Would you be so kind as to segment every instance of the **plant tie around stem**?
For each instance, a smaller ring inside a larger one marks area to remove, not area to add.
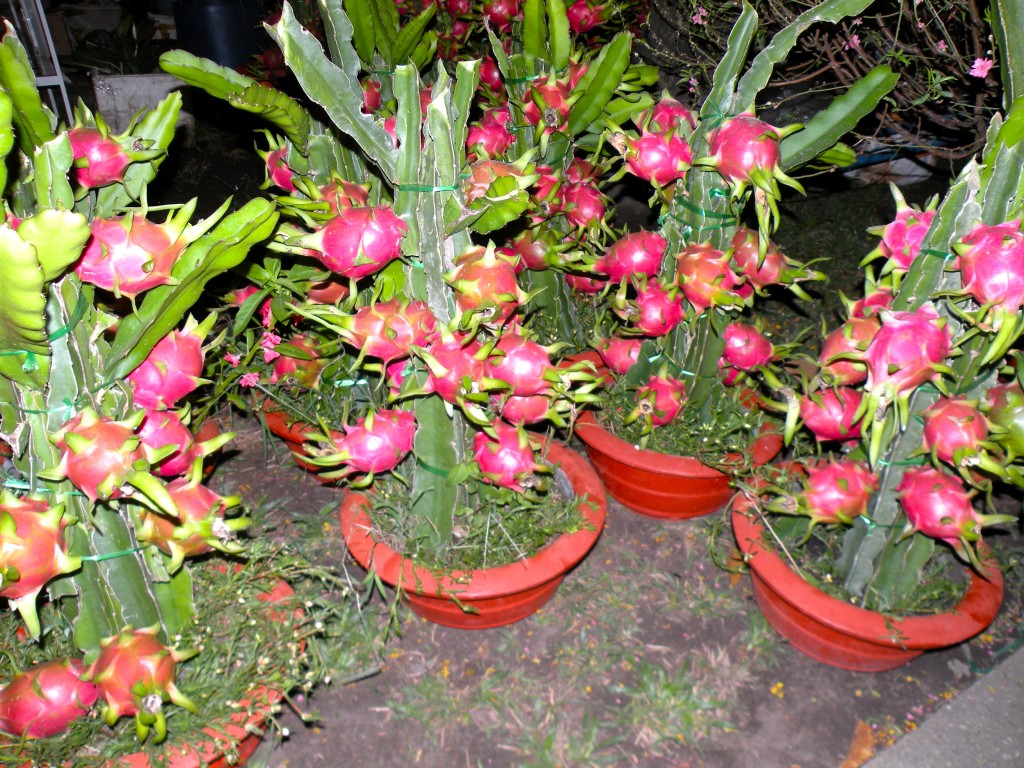
[[[77,302],[67,323],[47,336],[48,341],[53,342],[68,334],[83,318],[88,304],[84,297],[80,295]],[[0,356],[25,356],[25,360],[22,366],[22,371],[29,372],[39,369],[35,352],[28,350],[5,350],[0,352]]]
[[[956,258],[956,254],[941,250],[922,248],[920,253],[932,256],[942,257],[944,262]]]
[[[449,473],[442,469],[428,464],[421,459],[417,457],[416,461],[418,465],[427,471],[440,477],[447,478]]]

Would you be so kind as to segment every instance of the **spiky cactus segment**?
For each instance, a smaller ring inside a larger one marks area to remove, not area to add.
[[[169,702],[194,713],[198,711],[194,703],[175,686],[177,664],[193,656],[196,652],[183,652],[171,649],[159,640],[157,627],[138,629],[127,627],[117,635],[103,640],[99,651],[89,665],[84,678],[95,685],[103,704],[102,717],[111,727],[122,716],[134,716],[138,740],[145,741],[152,729],[155,743],[160,743],[167,737],[166,720],[163,705]]]
[[[67,522],[62,504],[50,506],[47,500],[36,496],[16,497],[7,490],[0,492],[0,596],[7,598],[19,612],[31,637],[40,637],[40,626],[36,605],[38,594],[53,577],[79,569],[81,562],[79,558],[67,556],[64,532]]]

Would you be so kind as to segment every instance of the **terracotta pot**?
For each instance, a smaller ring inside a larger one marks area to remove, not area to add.
[[[261,407],[261,413],[269,431],[285,442],[292,455],[295,462],[298,466],[308,472],[319,482],[326,484],[334,484],[336,480],[326,479],[321,476],[321,472],[330,471],[304,460],[302,456],[311,456],[306,446],[314,436],[321,434],[321,429],[308,423],[291,419],[281,410],[274,407],[271,401],[266,400]],[[340,440],[343,436],[342,432],[331,431],[331,436]]]
[[[806,581],[771,549],[764,546],[766,532],[762,524],[750,511],[751,501],[737,497],[730,512],[736,540],[750,568],[755,598],[762,613],[772,626],[798,649],[810,657],[839,668],[867,672],[887,671],[907,663],[928,651],[958,644],[982,632],[994,619],[1002,603],[1003,581],[1001,572],[991,559],[983,559],[985,578],[969,570],[971,582],[965,595],[951,612],[898,619],[859,607],[824,593]]]
[[[729,475],[710,467],[691,457],[675,456],[638,448],[620,439],[599,425],[592,412],[584,412],[575,423],[575,434],[585,443],[588,456],[597,469],[608,493],[627,507],[643,515],[663,519],[686,519],[706,515],[722,508],[734,493]],[[782,446],[782,435],[774,431],[763,433],[753,441],[747,453],[757,467],[776,457]]]
[[[341,531],[350,553],[366,569],[372,569],[388,585],[401,585],[403,597],[417,614],[437,623],[464,629],[485,629],[513,623],[535,612],[551,598],[565,575],[586,556],[598,539],[606,519],[606,502],[604,490],[596,473],[580,455],[558,443],[549,443],[548,457],[566,476],[577,496],[585,496],[590,503],[582,508],[590,527],[556,539],[531,558],[495,568],[443,573],[418,565],[374,537],[368,511],[372,501],[364,494],[351,492],[346,495],[340,510]]]

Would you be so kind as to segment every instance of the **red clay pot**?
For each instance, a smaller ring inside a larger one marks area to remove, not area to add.
[[[588,456],[597,469],[608,493],[627,507],[643,515],[661,519],[685,519],[707,515],[723,507],[733,495],[730,476],[710,467],[691,457],[675,456],[638,448],[620,439],[599,425],[592,412],[584,412],[575,423],[575,434],[585,443]],[[761,466],[776,456],[782,447],[782,436],[775,431],[763,433],[753,441],[748,452],[756,466]]]
[[[335,480],[326,479],[321,476],[321,472],[330,471],[304,460],[303,456],[311,456],[306,446],[315,435],[322,434],[320,429],[308,423],[289,419],[285,412],[273,406],[272,401],[266,400],[261,407],[261,413],[269,431],[285,442],[292,455],[295,462],[298,466],[311,474],[317,481],[326,485],[335,483]],[[332,431],[331,436],[340,440],[344,435],[340,432]]]
[[[564,472],[578,497],[584,495],[591,504],[583,506],[584,515],[593,530],[585,530],[559,537],[531,558],[495,568],[443,573],[418,565],[374,537],[368,512],[371,502],[365,494],[351,492],[346,495],[340,510],[341,531],[350,553],[366,570],[372,567],[385,584],[401,586],[403,597],[415,613],[437,623],[462,629],[486,629],[510,624],[534,613],[552,597],[564,576],[586,556],[598,539],[606,519],[606,498],[600,480],[592,468],[580,455],[554,441],[548,448],[548,459]]]
[[[839,668],[865,672],[889,671],[911,661],[927,651],[955,645],[980,633],[993,621],[1002,603],[1003,579],[1000,570],[990,559],[983,560],[985,578],[969,570],[971,582],[965,595],[951,612],[897,619],[859,607],[826,594],[807,582],[771,549],[763,546],[766,534],[763,525],[750,511],[751,501],[737,496],[730,513],[736,540],[750,569],[755,598],[762,613],[772,626],[799,650],[817,660]]]

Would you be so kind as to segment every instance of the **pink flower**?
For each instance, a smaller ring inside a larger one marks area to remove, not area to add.
[[[240,381],[240,385],[243,387],[253,387],[259,382],[259,376],[257,373],[252,372],[242,375]]]
[[[845,44],[844,43],[843,50],[849,50],[861,47],[860,46],[860,40],[859,35],[853,34]]]
[[[234,367],[236,367],[240,364],[240,359],[239,355],[232,353],[226,353],[224,357],[225,360]]]
[[[696,25],[706,25],[707,22],[708,12],[704,7],[701,6],[697,8],[695,15],[691,19],[692,23]]]
[[[976,58],[969,73],[971,76],[979,78],[985,78],[994,65],[994,61],[987,58]]]
[[[260,344],[264,351],[264,358],[267,363],[271,362],[280,356],[280,353],[275,350],[276,345],[281,342],[281,337],[269,331],[265,331]]]
[[[946,49],[946,40],[941,40],[936,43],[936,50],[939,52],[944,52]]]

